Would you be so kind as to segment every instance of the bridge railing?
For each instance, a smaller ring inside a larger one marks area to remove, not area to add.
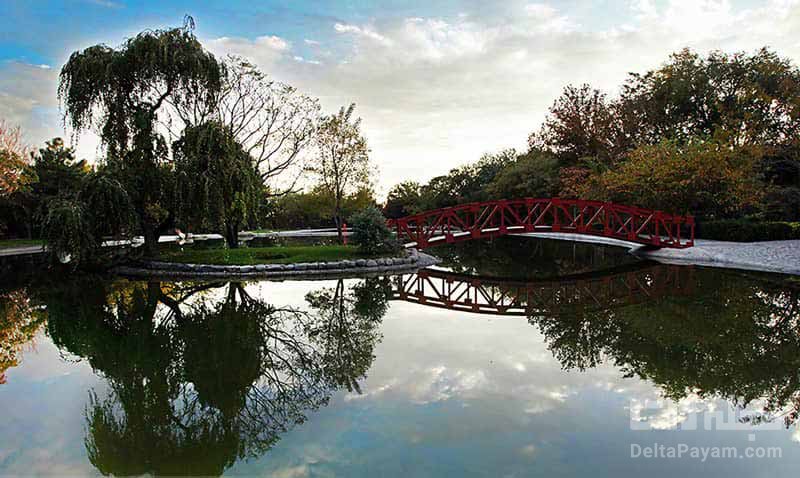
[[[680,216],[657,211],[605,202],[576,199],[544,198],[526,198],[513,200],[500,200],[472,203],[429,211],[388,221],[388,225],[395,230],[400,239],[424,248],[435,244],[521,233],[568,233],[598,236],[658,247],[679,248],[693,247],[695,226],[693,216]]]
[[[690,296],[695,287],[694,270],[690,267],[656,265],[594,277],[570,279],[560,278],[536,281],[519,281],[479,277],[445,271],[425,269],[392,278],[392,299],[415,303],[428,306],[475,313],[519,316],[554,315],[564,312],[583,310],[601,310],[641,303],[669,296]]]

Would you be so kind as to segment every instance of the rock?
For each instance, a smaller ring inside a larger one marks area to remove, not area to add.
[[[378,265],[376,261],[371,259],[369,260],[367,260],[365,264],[367,268],[368,267],[377,267]]]
[[[283,266],[285,268],[282,270],[292,271],[290,270],[295,270],[296,267],[295,264],[287,264]]]
[[[256,272],[265,272],[268,270],[268,266],[264,264],[262,264],[254,266]]]
[[[241,266],[239,270],[240,273],[251,273],[255,271],[255,270],[254,266]]]
[[[308,264],[306,263],[299,263],[295,265],[295,269],[299,271],[306,270],[308,269]]]
[[[365,259],[359,259],[355,261],[357,267],[362,267],[366,266],[367,262]]]
[[[354,261],[349,260],[345,260],[343,261],[342,262],[342,267],[347,268],[351,268],[355,266],[356,265]]]

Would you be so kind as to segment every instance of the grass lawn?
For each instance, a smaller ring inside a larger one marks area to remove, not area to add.
[[[243,248],[235,249],[195,249],[187,248],[182,251],[173,249],[162,250],[159,260],[173,262],[202,264],[239,265],[264,264],[268,263],[279,264],[343,260],[347,259],[351,260],[381,256],[366,256],[359,253],[357,247],[346,245],[314,245],[310,246],[283,246]]]
[[[5,240],[0,240],[0,249],[14,248],[18,247],[35,246],[43,246],[43,240],[33,239],[7,239]]]

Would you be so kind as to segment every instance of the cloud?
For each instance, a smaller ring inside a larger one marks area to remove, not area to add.
[[[392,44],[391,40],[376,32],[372,28],[367,26],[363,27],[353,25],[338,23],[334,23],[334,30],[339,33],[351,34],[365,38],[369,40],[375,41],[388,46]]]
[[[614,94],[629,72],[651,69],[666,61],[669,54],[689,45],[702,53],[715,49],[752,51],[767,44],[789,58],[800,59],[800,44],[791,32],[800,27],[800,9],[796,0],[777,0],[757,9],[735,9],[726,1],[673,0],[657,8],[653,2],[635,1],[628,16],[601,30],[580,25],[566,13],[546,4],[536,3],[519,8],[515,15],[483,18],[471,14],[454,18],[414,17],[360,25],[339,23],[333,25],[335,32],[349,37],[353,45],[323,69],[276,71],[310,93],[320,96],[328,109],[355,101],[372,149],[372,155],[381,168],[387,186],[403,179],[426,180],[459,164],[476,160],[482,153],[506,147],[524,148],[526,136],[541,122],[547,110],[565,85],[586,82]]]
[[[88,0],[88,3],[99,6],[107,8],[111,8],[116,9],[125,7],[123,3],[110,0]]]
[[[21,62],[9,61],[0,64],[0,116],[13,124],[21,126],[27,141],[32,144],[37,145],[54,136],[63,134],[59,121],[57,97],[56,93],[58,72],[45,65],[33,65]]]
[[[271,70],[275,64],[289,55],[291,47],[291,43],[280,37],[272,35],[258,36],[253,40],[235,37],[222,37],[205,42],[205,46],[208,50],[217,55],[234,54],[245,57],[254,62],[267,71]]]
[[[285,38],[269,34],[255,38],[223,37],[203,40],[205,45],[216,54],[234,53],[248,57],[276,79],[290,83],[303,92],[320,98],[327,112],[355,101],[375,161],[381,170],[379,192],[404,179],[426,180],[458,165],[476,160],[482,153],[509,147],[525,148],[527,135],[538,127],[553,101],[567,84],[589,83],[614,95],[630,71],[642,72],[665,62],[669,54],[687,46],[705,54],[712,49],[753,51],[766,45],[796,62],[800,59],[800,44],[795,33],[800,29],[800,0],[771,0],[757,7],[741,8],[726,0],[631,0],[620,14],[596,20],[580,8],[569,11],[553,3],[520,1],[499,3],[469,1],[462,14],[443,17],[426,14],[423,8],[406,17],[387,13],[364,22],[327,18],[328,31],[315,32],[321,40],[300,36],[297,46]],[[0,66],[0,113],[14,115],[26,122],[41,123],[42,115],[29,119],[24,112],[44,111],[38,106],[54,99],[55,74],[51,69],[50,84],[35,88],[25,84],[14,88],[30,90],[23,94],[9,92],[9,66]],[[56,114],[50,128],[58,129]]]

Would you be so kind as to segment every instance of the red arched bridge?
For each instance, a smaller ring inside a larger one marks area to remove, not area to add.
[[[657,211],[605,202],[556,198],[542,199],[526,198],[513,200],[498,200],[467,204],[428,211],[401,218],[389,220],[387,224],[396,231],[399,240],[410,243],[419,248],[426,248],[437,244],[523,233],[565,233],[609,238],[638,244],[670,248],[685,248],[693,246],[695,225],[693,216],[680,216]]]
[[[691,295],[694,288],[694,276],[692,267],[653,265],[637,269],[608,273],[601,276],[578,278],[559,278],[535,281],[520,281],[481,277],[430,269],[424,269],[411,273],[392,277],[392,299],[405,301],[427,306],[483,314],[519,316],[556,316],[566,312],[605,310],[656,300],[666,297]]]

